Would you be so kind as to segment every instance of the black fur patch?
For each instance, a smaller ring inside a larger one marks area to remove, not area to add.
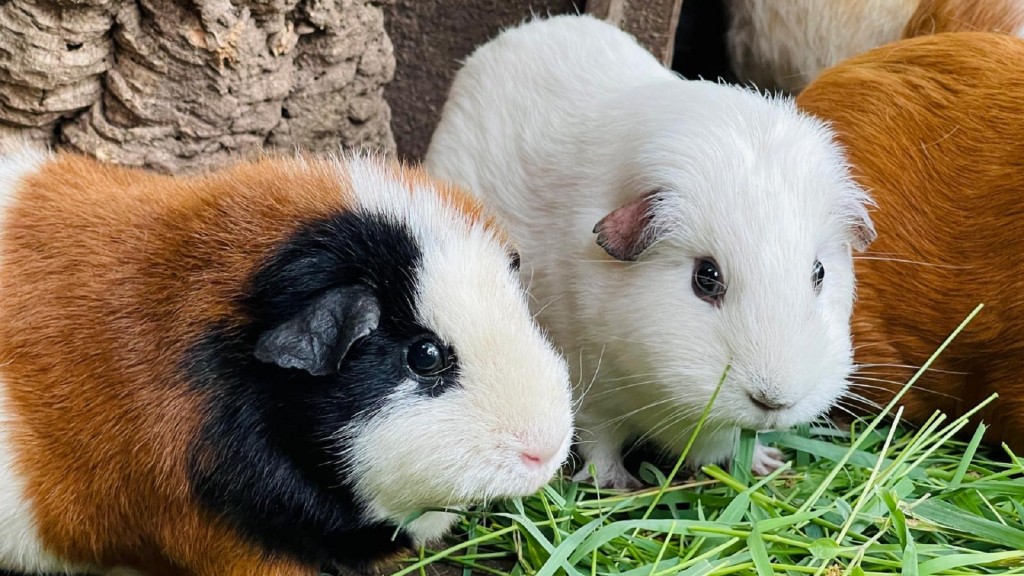
[[[294,236],[255,274],[244,307],[250,318],[235,325],[217,325],[192,349],[185,368],[195,386],[211,393],[212,403],[204,432],[191,454],[191,480],[202,504],[231,523],[239,532],[270,551],[287,554],[307,563],[358,566],[393,553],[410,542],[402,533],[394,540],[395,525],[366,525],[353,495],[350,480],[337,464],[337,431],[358,416],[372,414],[397,384],[409,377],[404,348],[430,331],[416,322],[412,299],[422,253],[404,225],[376,216],[348,213],[311,224]],[[359,284],[371,288],[380,304],[380,323],[371,334],[355,342],[345,355],[337,373],[316,377],[305,371],[259,362],[253,352],[260,335],[293,317],[328,289]],[[421,381],[423,394],[433,396],[456,381],[457,370],[449,370],[440,381]]]

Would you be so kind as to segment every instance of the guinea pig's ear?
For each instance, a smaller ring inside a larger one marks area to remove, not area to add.
[[[877,235],[873,222],[869,215],[866,207],[863,207],[861,211],[855,216],[853,224],[853,239],[850,246],[857,251],[864,251],[875,239]]]
[[[650,192],[613,210],[596,224],[593,230],[598,236],[596,242],[611,256],[622,261],[634,261],[655,241],[656,235],[652,225],[653,217],[653,205],[657,192]]]
[[[355,342],[371,333],[378,326],[380,314],[379,303],[370,289],[362,286],[349,286],[328,290],[314,299],[302,310],[286,321],[261,335],[255,347],[254,355],[258,360],[287,368],[303,369],[316,377],[336,373],[342,360]]]

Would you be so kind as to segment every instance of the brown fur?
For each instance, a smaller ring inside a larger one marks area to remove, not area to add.
[[[857,362],[866,364],[853,390],[883,404],[914,371],[900,366],[920,366],[979,302],[987,306],[904,398],[907,419],[920,423],[937,409],[958,416],[996,391],[1001,397],[981,415],[990,426],[988,439],[1024,451],[1024,263],[1024,168],[1024,40],[1000,34],[964,32],[915,38],[881,47],[830,69],[798,96],[799,106],[832,122],[849,155],[857,180],[869,190],[879,205],[872,215],[879,235],[867,254],[856,259],[858,295],[852,325]]]
[[[429,187],[435,190],[448,203],[467,215],[472,221],[479,221],[502,242],[508,245],[511,241],[506,230],[498,225],[492,213],[483,206],[476,197],[451,184],[439,184],[437,179],[428,174],[426,170],[418,166],[401,166],[394,164],[390,172],[391,176],[413,189],[419,187]]]
[[[268,159],[202,177],[177,179],[97,163],[65,154],[25,181],[6,215],[0,247],[0,378],[9,391],[11,411],[19,418],[15,436],[20,472],[26,477],[43,540],[56,554],[74,563],[103,566],[129,565],[153,574],[216,575],[314,575],[317,568],[266,556],[198,508],[186,478],[186,454],[204,419],[204,397],[185,384],[178,362],[210,323],[239,314],[234,305],[256,267],[279,242],[307,221],[344,210],[351,201],[331,164],[314,160]],[[480,215],[479,205],[458,190],[446,190],[470,215]],[[394,169],[414,182],[424,177]]]
[[[967,31],[983,31],[1016,34],[1024,27],[1024,3],[1020,0],[922,0],[904,29],[903,37],[908,38],[944,32]]]

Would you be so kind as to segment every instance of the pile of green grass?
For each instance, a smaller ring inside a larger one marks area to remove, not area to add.
[[[752,574],[877,575],[1024,574],[1024,461],[1003,447],[1006,454],[978,447],[985,427],[979,424],[971,442],[955,440],[976,410],[949,423],[938,413],[919,429],[902,426],[899,409],[890,417],[855,422],[847,432],[821,426],[762,435],[762,441],[785,449],[793,463],[764,478],[754,478],[748,470],[756,436],[744,432],[731,473],[712,465],[685,483],[672,482],[680,465],[667,475],[649,465],[640,472],[655,488],[629,493],[600,490],[559,479],[533,497],[501,504],[488,510],[466,513],[448,549],[423,551],[395,576],[422,574],[431,563],[446,563],[465,576],[497,574],[577,575],[616,574],[639,576]]]

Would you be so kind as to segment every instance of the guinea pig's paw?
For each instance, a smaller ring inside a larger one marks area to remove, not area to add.
[[[751,467],[751,469],[755,474],[763,476],[771,473],[786,464],[785,454],[776,448],[764,446],[759,441],[755,446]]]
[[[636,490],[643,487],[643,483],[627,471],[621,462],[609,462],[611,463],[594,464],[598,481],[594,483],[594,477],[590,472],[591,465],[589,464],[573,476],[572,480],[576,482],[585,482],[597,484],[600,488],[608,488],[622,490]]]

